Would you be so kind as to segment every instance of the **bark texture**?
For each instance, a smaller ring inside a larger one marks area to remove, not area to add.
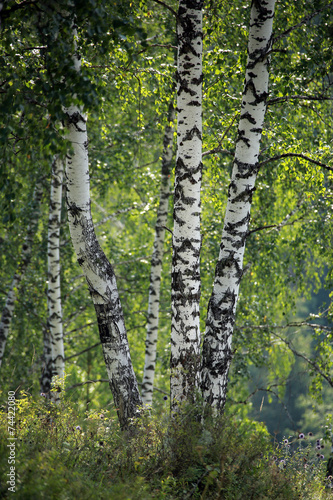
[[[229,369],[232,356],[231,344],[240,284],[243,271],[243,259],[250,217],[251,202],[258,170],[258,159],[268,91],[269,69],[269,56],[272,40],[272,29],[275,0],[256,0],[252,2],[248,47],[248,56],[237,140],[231,180],[229,187],[228,198],[218,262],[216,268],[213,290],[208,307],[205,336],[203,346],[201,381],[201,387],[205,404],[213,407],[217,410],[223,410],[225,404]]]
[[[63,329],[61,294],[60,269],[60,231],[63,177],[63,161],[58,158],[53,161],[52,170],[48,233],[48,288],[47,293],[48,315],[48,330],[50,335],[52,366],[52,376],[63,378],[65,373],[64,356]]]
[[[35,187],[32,204],[32,209],[30,217],[30,222],[27,229],[27,235],[23,244],[20,258],[16,273],[13,278],[10,289],[7,295],[5,304],[2,313],[0,324],[0,368],[1,366],[3,357],[13,315],[19,286],[29,264],[31,260],[34,238],[38,228],[38,223],[40,215],[40,208],[43,192],[42,183],[40,182]]]
[[[67,139],[71,142],[72,152],[67,157],[66,168],[68,217],[71,237],[78,261],[86,278],[95,308],[103,351],[110,387],[112,392],[120,423],[122,428],[128,427],[130,419],[138,415],[138,407],[142,405],[137,382],[132,365],[122,309],[117,288],[116,279],[113,269],[101,248],[95,234],[91,213],[90,202],[90,185],[88,159],[88,142],[86,124],[86,117],[83,112],[78,106],[73,105],[66,110],[67,120]],[[79,71],[80,67],[78,55],[74,58],[75,68]]]
[[[161,178],[160,197],[155,228],[155,237],[151,262],[151,268],[149,294],[148,301],[148,314],[145,357],[144,371],[142,387],[142,399],[144,405],[152,405],[154,379],[156,360],[156,352],[158,333],[161,276],[162,266],[163,248],[165,233],[165,226],[167,222],[169,198],[170,194],[170,173],[172,160],[173,138],[173,123],[175,114],[173,103],[170,103],[168,113],[168,123],[165,130],[162,159]]]
[[[175,178],[172,280],[172,316],[171,339],[171,407],[175,410],[180,402],[193,399],[198,377],[200,340],[199,308],[200,292],[200,257],[201,241],[200,224],[201,210],[200,197],[202,170],[202,12],[203,0],[180,0],[177,21],[178,55],[177,60],[177,110],[178,114],[177,133],[177,156]]]

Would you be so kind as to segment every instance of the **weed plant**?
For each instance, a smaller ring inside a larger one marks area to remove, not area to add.
[[[27,499],[67,500],[76,499],[144,500],[157,499],[219,499],[223,500],[252,499],[332,499],[331,489],[325,489],[325,460],[316,456],[314,447],[317,440],[306,439],[289,440],[278,446],[274,445],[264,425],[248,419],[239,420],[229,417],[201,421],[197,406],[184,407],[176,416],[169,417],[168,411],[143,411],[141,417],[133,422],[130,431],[121,432],[115,414],[107,408],[80,414],[74,405],[61,399],[59,404],[52,403],[44,397],[34,398],[27,393],[21,393],[17,398],[16,425],[16,499]],[[8,467],[8,431],[7,408],[3,405],[0,415],[0,498],[6,498],[13,494],[8,491],[7,479]]]

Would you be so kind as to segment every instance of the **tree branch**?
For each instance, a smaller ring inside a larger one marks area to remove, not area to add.
[[[293,221],[288,223],[288,220],[297,212],[301,205],[303,200],[300,198],[297,203],[296,207],[289,213],[288,213],[282,221],[278,224],[274,224],[266,226],[262,226],[251,230],[248,232],[248,236],[253,233],[265,229],[276,228],[278,232],[281,228],[287,225],[292,225],[298,221],[302,220],[303,216]]]
[[[324,96],[318,96],[297,95],[294,95],[290,96],[286,96],[274,98],[268,100],[267,105],[268,105],[285,102],[291,100],[301,100],[316,101],[333,100],[333,98],[332,97]]]
[[[90,379],[92,380],[87,380],[87,381],[75,384],[67,388],[66,390],[71,390],[75,388],[83,386],[88,384],[108,382],[110,381],[107,379]],[[159,392],[160,392],[163,394],[168,395],[168,392],[163,390],[156,387],[153,387],[153,390]],[[143,384],[138,382],[138,385],[140,386]]]
[[[248,329],[285,329],[293,327],[309,327],[329,332],[333,332],[332,328],[323,325],[312,323],[308,321],[303,321],[299,322],[291,322],[284,325],[273,325],[269,324],[263,325],[250,325],[238,326],[234,329],[242,330]]]
[[[178,18],[178,15],[176,11],[171,7],[161,0],[152,0],[155,2],[163,6],[167,9],[177,18]]]
[[[217,146],[211,150],[206,151],[202,153],[202,157],[213,154],[218,153],[223,153],[232,156],[234,156],[234,153],[232,152],[221,148],[221,146]]]
[[[89,384],[101,382],[109,382],[109,380],[107,379],[96,379],[94,380],[87,380],[87,381],[75,384],[67,388],[66,390],[71,390],[75,388]]]
[[[112,219],[117,218],[117,216],[130,212],[130,211],[135,209],[139,209],[143,206],[141,205],[136,205],[122,209],[120,209],[112,214],[106,216],[106,217],[99,221],[94,224],[96,228],[102,225],[108,221]],[[93,203],[95,203],[96,204],[97,203],[93,201]]]
[[[167,227],[163,225],[161,226],[160,227],[166,230],[173,236],[173,234],[172,230],[171,230]]]
[[[238,115],[238,113],[237,112],[233,118],[232,118],[231,122],[224,132],[220,140],[219,141],[218,146],[214,148],[213,149],[202,153],[202,157],[208,155],[221,152],[229,155],[234,156],[234,153],[227,150],[222,149],[221,146],[224,139],[226,135],[232,126],[235,120]]]
[[[66,335],[67,336],[71,334],[84,329],[94,325],[97,324],[97,321],[92,322],[88,323],[87,323],[82,326],[80,326],[71,330],[66,332],[64,336]]]
[[[75,357],[77,357],[86,352],[87,352],[92,349],[102,344],[99,342],[81,351],[80,352],[73,355],[69,356],[65,358],[65,362]]]
[[[260,168],[264,165],[272,161],[276,161],[285,158],[290,157],[294,157],[303,159],[328,170],[332,172],[333,172],[333,167],[331,167],[323,163],[313,159],[307,156],[302,154],[292,153],[287,153],[285,154],[279,155],[268,159],[258,163],[258,168]]]
[[[320,9],[317,10],[307,16],[301,21],[295,25],[289,28],[285,31],[279,35],[273,38],[273,44],[283,38],[287,36],[293,31],[298,28],[307,23],[313,18],[321,12],[329,8],[333,5],[333,1],[328,4]]]
[[[294,427],[294,429],[296,429],[296,425],[290,414],[288,409],[284,402],[282,401],[277,392],[272,389],[272,387],[277,386],[282,384],[273,384],[275,385],[270,385],[270,387],[266,388],[261,387],[257,388],[250,394],[248,396],[245,400],[241,401],[236,401],[232,400],[233,405],[234,404],[242,404],[246,405],[247,404],[249,399],[255,395],[259,391],[273,394],[281,405],[286,413],[288,418]]]
[[[21,1],[20,3],[16,3],[16,4],[9,8],[4,10],[0,10],[1,12],[1,17],[2,19],[6,19],[8,17],[14,12],[29,5],[34,5],[35,7],[37,3],[36,0],[31,0],[33,1]]]
[[[299,221],[303,219],[304,218],[298,218],[300,219],[295,219],[294,221],[287,223],[273,224],[265,226],[261,226],[253,229],[248,232],[248,236],[252,234],[253,233],[263,230],[275,228],[279,231],[281,228],[282,227],[292,225]]]
[[[278,338],[283,342],[284,342],[294,355],[301,358],[311,365],[314,370],[326,380],[331,387],[333,387],[333,380],[329,375],[325,374],[315,361],[312,360],[306,356],[306,355],[299,352],[295,349],[291,341],[289,341],[285,339],[277,334],[273,335]]]

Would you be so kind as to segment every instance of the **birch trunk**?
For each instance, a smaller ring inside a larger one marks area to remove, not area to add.
[[[62,195],[63,173],[63,161],[58,158],[53,161],[52,170],[50,204],[48,234],[48,289],[47,293],[48,315],[48,330],[50,335],[52,359],[52,375],[62,379],[65,373],[64,358],[63,327],[61,293],[60,270],[60,229],[61,217]]]
[[[1,366],[3,357],[13,315],[19,286],[29,264],[31,259],[34,238],[38,228],[38,224],[40,213],[40,208],[43,192],[42,183],[38,182],[34,191],[32,206],[32,211],[30,217],[30,222],[27,231],[27,235],[22,247],[20,259],[17,270],[13,278],[10,289],[7,295],[0,322],[0,368]]]
[[[52,349],[50,331],[48,325],[43,326],[43,359],[41,375],[40,380],[40,389],[42,394],[49,398],[51,393],[52,373]]]
[[[116,279],[113,269],[101,248],[95,234],[91,213],[90,200],[90,186],[88,156],[88,142],[86,124],[86,117],[81,109],[75,104],[65,110],[67,118],[67,138],[71,144],[72,151],[67,156],[66,166],[68,219],[71,237],[78,261],[86,278],[97,316],[98,325],[109,382],[121,427],[126,428],[129,424],[129,419],[138,415],[138,407],[142,405],[137,382],[132,365],[122,309],[117,288]],[[80,70],[80,63],[79,56],[74,56],[75,69]]]
[[[163,248],[165,233],[165,226],[167,222],[168,207],[170,192],[170,174],[172,158],[173,138],[173,123],[175,114],[173,104],[174,103],[170,103],[168,113],[168,125],[166,126],[162,159],[160,198],[155,229],[155,237],[151,262],[151,268],[149,294],[148,301],[148,317],[144,371],[142,387],[142,400],[144,405],[151,405],[153,396],[153,388],[156,360],[156,351],[158,332],[160,294]]]
[[[208,308],[202,359],[201,386],[205,404],[222,411],[225,405],[229,369],[232,356],[231,346],[235,315],[243,269],[243,259],[250,217],[250,210],[258,169],[257,165],[263,124],[266,110],[266,101],[268,94],[269,66],[269,55],[271,48],[275,0],[256,0],[252,2],[248,47],[248,56],[239,125],[231,181],[229,187],[228,198],[219,256],[216,268],[214,285]]]
[[[171,338],[171,408],[175,410],[180,402],[193,399],[198,377],[200,341],[199,304],[200,296],[200,259],[201,239],[200,226],[201,208],[200,197],[202,170],[202,12],[203,0],[180,0],[177,21],[178,54],[177,61],[177,110],[178,114],[177,143],[177,156],[175,178],[172,280],[172,315]]]

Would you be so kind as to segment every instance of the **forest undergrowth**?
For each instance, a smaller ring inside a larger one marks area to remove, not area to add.
[[[171,419],[167,408],[142,412],[142,416],[133,422],[130,430],[121,432],[115,411],[111,409],[92,410],[87,412],[78,411],[77,404],[61,398],[59,404],[51,403],[43,394],[36,398],[27,393],[16,394],[14,418],[6,405],[2,406],[0,416],[0,453],[1,473],[0,498],[10,498],[12,494],[19,499],[110,499],[114,500],[177,499],[223,499],[227,500],[248,499],[332,499],[331,478],[325,478],[327,461],[322,452],[322,439],[311,435],[287,436],[281,444],[273,442],[264,425],[246,418],[241,420],[231,415],[216,419],[207,418],[203,423],[199,417],[198,406],[187,406]],[[15,448],[11,455],[9,430],[13,423],[15,430]],[[15,481],[14,491],[9,489],[11,479]]]

